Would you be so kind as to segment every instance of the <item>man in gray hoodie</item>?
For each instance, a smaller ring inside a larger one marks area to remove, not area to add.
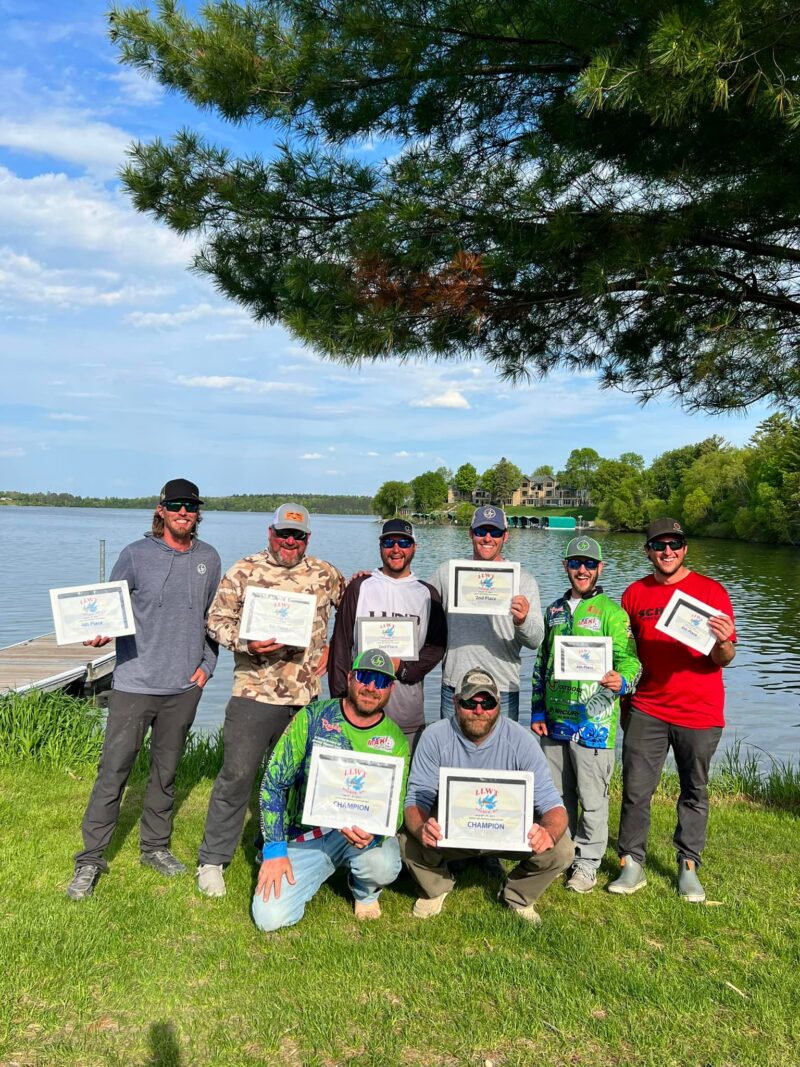
[[[111,573],[110,581],[128,581],[136,633],[117,639],[115,668],[100,767],[82,823],[84,849],[76,856],[75,873],[65,894],[74,901],[90,896],[101,873],[108,869],[103,854],[115,830],[124,788],[147,732],[151,730],[150,776],[145,796],[140,835],[141,862],[167,877],[183,873],[187,869],[169,852],[176,771],[204,687],[216,665],[218,645],[206,635],[206,618],[220,579],[221,565],[217,551],[196,537],[202,502],[196,485],[185,479],[173,479],[163,486],[150,533],[123,549]],[[110,638],[100,635],[85,643],[98,647],[107,643]]]

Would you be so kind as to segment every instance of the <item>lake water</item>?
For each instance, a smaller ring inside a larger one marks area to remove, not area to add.
[[[800,554],[796,549],[708,540],[692,540],[688,560],[689,566],[722,582],[730,594],[736,615],[739,642],[735,662],[725,673],[727,694],[725,744],[740,740],[782,760],[797,760],[800,741],[800,645],[797,639],[800,608]],[[53,630],[47,590],[97,580],[100,538],[106,540],[107,573],[123,547],[149,529],[151,513],[130,510],[0,507],[0,647]],[[334,563],[346,575],[376,565],[378,525],[368,516],[314,516],[310,552]],[[505,555],[527,566],[539,582],[543,606],[562,593],[567,584],[559,563],[566,538],[565,533],[511,530]],[[218,549],[225,569],[242,556],[265,547],[268,514],[206,512],[201,529],[202,537]],[[607,594],[618,599],[627,584],[648,571],[640,535],[615,534],[602,536],[606,565],[602,583]],[[471,555],[466,529],[450,527],[418,527],[415,572],[427,579],[443,559]],[[216,674],[205,689],[196,725],[209,729],[220,725],[231,685],[232,656],[222,649]],[[426,715],[430,722],[438,716],[440,671],[435,671],[426,679]],[[532,654],[525,654],[522,671],[523,689],[522,709],[529,705]]]

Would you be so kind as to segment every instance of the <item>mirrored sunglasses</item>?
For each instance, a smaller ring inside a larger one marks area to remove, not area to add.
[[[376,689],[386,689],[392,684],[393,680],[390,676],[378,671],[365,669],[357,669],[354,673],[357,680],[360,684],[365,686],[374,685]]]
[[[406,550],[415,544],[414,539],[408,536],[387,536],[380,539],[380,544],[382,548],[392,548],[396,546]]]
[[[567,561],[567,565],[570,570],[577,570],[584,566],[587,570],[592,571],[597,569],[599,561],[593,559],[583,558],[569,558]]]

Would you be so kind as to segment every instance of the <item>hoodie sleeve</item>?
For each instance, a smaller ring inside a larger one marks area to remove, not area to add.
[[[515,638],[518,646],[536,650],[542,641],[544,630],[543,631],[542,613],[538,585],[535,579],[524,571],[521,572],[520,593],[528,599],[529,609],[526,619],[520,626],[515,627]]]
[[[330,696],[335,697],[344,697],[347,692],[347,676],[352,666],[355,640],[355,630],[356,614],[360,587],[367,576],[361,576],[350,581],[338,606],[330,646],[328,665],[328,681]]]
[[[207,573],[205,612],[206,621],[219,584],[221,572],[221,562],[218,554],[215,550],[212,557],[209,561]],[[218,658],[219,644],[206,630],[202,659],[199,666],[205,674],[207,680],[211,678],[214,672]]]

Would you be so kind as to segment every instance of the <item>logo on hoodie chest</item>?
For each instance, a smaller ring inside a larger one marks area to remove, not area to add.
[[[206,564],[201,562],[197,564],[197,573],[201,575],[205,574],[207,572],[207,568]]]

